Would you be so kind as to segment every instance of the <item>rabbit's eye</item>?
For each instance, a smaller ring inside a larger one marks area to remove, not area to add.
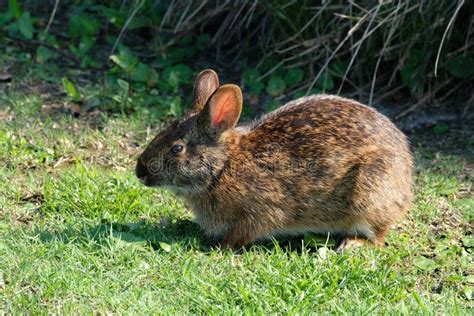
[[[183,151],[184,147],[183,146],[179,144],[175,144],[172,148],[171,150],[173,154],[177,154]]]

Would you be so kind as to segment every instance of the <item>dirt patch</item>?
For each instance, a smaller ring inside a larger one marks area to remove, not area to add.
[[[0,111],[0,122],[5,121],[11,121],[15,118],[14,114],[13,114],[8,111]]]
[[[466,221],[461,212],[456,209],[449,207],[447,200],[444,198],[440,198],[437,203],[437,207],[440,212],[440,216],[437,217],[429,223],[430,230],[434,235],[437,238],[447,237],[449,232],[456,231],[460,233],[469,231],[473,227]]]
[[[30,203],[39,204],[43,202],[44,200],[44,196],[42,193],[38,192],[28,192],[30,193],[26,193],[19,199],[23,202],[27,202]]]
[[[40,114],[40,118],[43,120],[47,117],[55,117],[63,115],[70,115],[74,117],[79,117],[79,116],[81,112],[81,107],[78,103],[74,103],[66,102],[62,104],[52,104],[46,105],[46,104],[42,106]]]

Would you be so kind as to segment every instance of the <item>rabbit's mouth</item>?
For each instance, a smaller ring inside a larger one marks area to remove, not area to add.
[[[155,169],[152,169],[153,165],[151,164],[146,164],[148,165],[143,164],[140,160],[138,160],[135,171],[136,177],[139,179],[141,183],[148,187],[156,187],[162,185],[161,181],[158,178],[157,173]]]

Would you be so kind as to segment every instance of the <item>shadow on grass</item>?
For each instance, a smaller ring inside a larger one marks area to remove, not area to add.
[[[85,243],[93,241],[99,244],[103,244],[108,243],[111,238],[134,245],[148,247],[158,250],[166,248],[166,245],[179,244],[186,249],[197,249],[203,251],[209,250],[213,240],[204,240],[204,235],[198,225],[188,220],[177,220],[170,223],[162,224],[158,224],[146,221],[142,221],[131,223],[107,222],[103,222],[95,226],[85,224],[79,227],[78,225],[72,224],[61,230],[37,229],[36,233],[38,234],[41,241],[45,243],[57,242],[70,243]]]
[[[179,219],[165,224],[159,224],[151,222],[140,221],[134,223],[104,222],[95,226],[89,225],[83,225],[81,228],[76,225],[71,225],[64,229],[57,231],[53,231],[45,229],[38,229],[36,233],[39,235],[41,241],[45,243],[57,242],[70,243],[90,243],[91,240],[99,244],[106,244],[113,238],[132,245],[150,247],[158,251],[162,250],[167,251],[167,247],[178,244],[184,250],[197,250],[203,252],[208,252],[218,247],[219,239],[207,237],[195,222],[188,220]],[[306,235],[306,236],[301,235],[297,236],[285,236],[277,237],[271,240],[258,241],[243,248],[248,251],[253,248],[257,248],[261,251],[271,251],[276,247],[289,252],[316,251],[318,247],[326,246],[330,249],[334,249],[338,242],[337,236],[328,239],[324,236]]]

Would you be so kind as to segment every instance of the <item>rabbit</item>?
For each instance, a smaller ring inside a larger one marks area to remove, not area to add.
[[[147,186],[166,188],[183,198],[192,211],[197,222],[208,236],[220,238],[220,245],[235,250],[260,240],[283,234],[328,233],[341,237],[338,251],[363,245],[384,246],[386,235],[392,225],[410,209],[413,195],[412,174],[412,159],[406,136],[385,116],[373,109],[355,101],[337,96],[322,94],[299,98],[247,124],[236,126],[242,111],[243,99],[240,87],[233,84],[220,85],[218,76],[212,69],[201,71],[195,82],[193,103],[189,112],[158,134],[140,156],[136,165],[135,175]]]

